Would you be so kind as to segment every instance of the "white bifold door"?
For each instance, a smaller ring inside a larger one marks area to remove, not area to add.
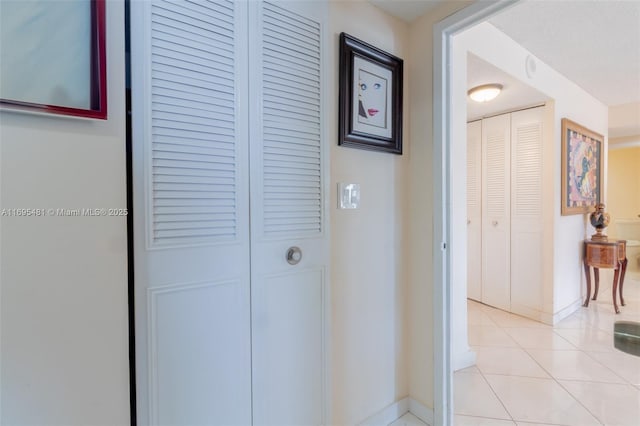
[[[482,301],[482,120],[467,123],[467,260],[468,264],[467,271],[467,297],[477,301]]]
[[[137,419],[139,425],[180,425],[321,424],[325,422],[325,323],[327,303],[326,157],[323,123],[323,34],[326,6],[323,2],[167,1],[135,1],[131,2],[131,61],[132,79],[136,377]]]
[[[546,202],[543,183],[545,175],[544,150],[544,125],[545,107],[535,107],[467,123],[467,175],[468,297],[483,303],[539,320],[543,309],[543,287],[545,272],[549,270],[545,260],[544,217],[550,211],[544,208]]]
[[[482,302],[506,310],[510,310],[511,289],[510,276],[510,168],[511,161],[510,146],[510,137],[511,127],[509,114],[489,118],[482,121],[482,271]]]

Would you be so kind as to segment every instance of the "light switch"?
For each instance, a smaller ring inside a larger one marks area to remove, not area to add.
[[[356,183],[338,183],[338,209],[355,209],[359,208],[360,198],[360,185]]]

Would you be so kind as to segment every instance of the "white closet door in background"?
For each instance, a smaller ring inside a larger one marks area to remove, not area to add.
[[[131,1],[134,210],[137,413],[139,425],[247,425],[251,423],[250,285],[247,90],[247,22],[246,3],[233,1],[154,1]]]
[[[544,109],[540,107],[516,112],[511,114],[511,225],[511,311],[529,316],[534,315],[542,310],[543,269],[543,165],[543,129]]]
[[[250,55],[251,131],[250,135],[251,179],[251,214],[252,288],[253,420],[255,425],[318,425],[324,423],[325,386],[324,331],[327,296],[327,257],[328,241],[326,199],[327,149],[329,145],[323,126],[323,93],[328,91],[323,85],[322,55],[324,42],[322,24],[325,20],[326,2],[265,2],[250,4]],[[286,258],[290,249],[294,258],[291,265]]]
[[[482,120],[482,191],[483,197],[482,218],[482,299],[483,303],[506,310],[510,310],[510,167],[511,160],[510,149],[510,115],[506,114]]]
[[[468,264],[467,271],[467,297],[477,301],[482,301],[482,195],[482,121],[476,121],[467,124],[467,260]]]

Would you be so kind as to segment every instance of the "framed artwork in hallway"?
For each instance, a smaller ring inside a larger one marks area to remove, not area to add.
[[[340,34],[339,125],[339,144],[356,148],[402,154],[402,120],[403,60],[355,38],[345,33]]]
[[[604,179],[603,172],[604,137],[566,118],[562,118],[562,192],[561,215],[584,214],[590,212],[602,200]]]

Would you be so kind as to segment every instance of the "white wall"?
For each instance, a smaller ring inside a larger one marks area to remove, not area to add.
[[[2,217],[1,300],[1,424],[123,425],[129,423],[127,297],[126,217]],[[124,79],[124,9],[121,1],[108,1],[107,6],[107,51],[109,120],[91,121],[58,117],[0,112],[1,208],[122,208],[126,207]]]
[[[466,6],[471,2],[458,1],[444,3],[410,24],[409,55],[409,103],[411,146],[411,155],[409,159],[409,269],[409,385],[411,397],[428,408],[434,407],[433,337],[433,238],[433,174],[431,165],[433,160],[433,28],[435,24],[456,11]]]
[[[365,2],[359,1],[330,2],[331,62],[328,69],[334,70],[332,91],[329,103],[336,106],[335,113],[328,118],[332,120],[331,159],[331,261],[332,349],[332,424],[357,424],[391,404],[408,395],[407,342],[407,221],[407,169],[410,153],[408,125],[408,65],[408,25]],[[339,35],[342,31],[393,54],[405,59],[404,90],[404,152],[402,156],[337,146],[338,64]],[[359,183],[361,187],[361,207],[356,210],[337,210],[337,182]]]
[[[525,60],[530,53],[494,27],[486,22],[457,35],[455,43],[459,43],[469,51],[543,93],[553,100],[552,139],[555,150],[550,153],[553,166],[551,172],[553,188],[553,200],[546,203],[550,208],[545,207],[545,232],[554,231],[549,235],[553,242],[553,259],[545,259],[545,268],[549,263],[553,265],[552,269],[545,273],[548,278],[544,283],[546,299],[543,303],[545,312],[543,319],[547,322],[555,322],[574,311],[579,305],[583,288],[583,270],[581,260],[583,239],[590,236],[592,232],[586,215],[560,216],[561,146],[561,119],[566,117],[600,134],[607,135],[608,114],[606,106],[594,98],[572,82],[536,58],[537,67],[534,76],[528,77],[526,73]],[[466,92],[466,74],[459,70],[455,70],[454,92],[460,97],[464,87]],[[466,120],[466,115],[459,113],[454,119],[462,125]],[[461,171],[465,169],[466,164],[460,160],[454,167]],[[463,288],[458,284],[454,284],[455,288]],[[461,137],[455,140],[467,140]]]

